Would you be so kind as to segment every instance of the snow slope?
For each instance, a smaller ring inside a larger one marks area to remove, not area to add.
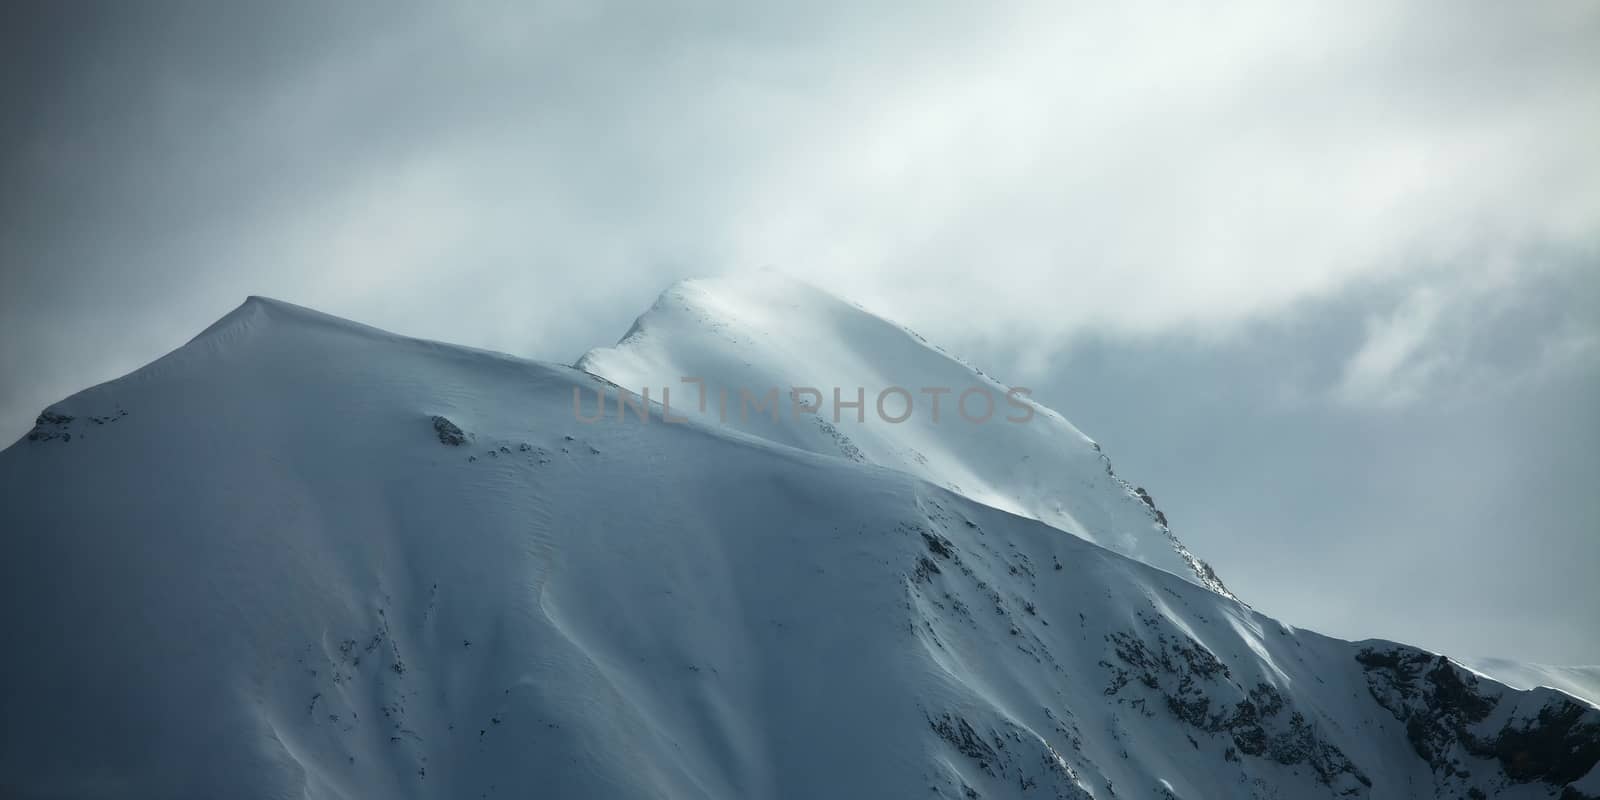
[[[1551,690],[1516,691],[1429,654],[1385,642],[1348,643],[1288,627],[1187,579],[892,468],[863,464],[697,422],[575,422],[571,394],[600,384],[579,370],[391,335],[275,301],[252,299],[187,345],[141,370],[53,405],[30,435],[0,454],[0,600],[11,613],[0,677],[0,797],[1068,798],[1153,797],[1535,797],[1600,795],[1600,711]],[[1071,495],[1071,510],[1115,506]]]
[[[1020,395],[1006,396],[1012,388],[930,346],[918,335],[800,281],[769,271],[733,277],[680,282],[665,291],[616,346],[587,352],[576,366],[632,392],[669,400],[674,413],[709,419],[781,444],[896,468],[985,504],[1037,520],[1227,594],[1221,580],[1173,535],[1150,497],[1116,476],[1100,447],[1054,411]],[[793,414],[788,394],[795,385],[814,387],[822,394],[819,414]],[[744,397],[760,399],[774,388],[781,403],[777,419],[750,406]],[[864,409],[836,407],[836,401],[863,402]],[[879,396],[891,386],[906,392],[884,396],[880,416]]]

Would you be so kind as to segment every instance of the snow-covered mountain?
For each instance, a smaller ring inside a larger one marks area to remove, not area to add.
[[[1149,493],[1117,477],[1101,448],[1056,412],[937,349],[916,334],[802,282],[771,271],[730,278],[684,281],[668,289],[615,347],[588,352],[576,365],[627,390],[671,402],[673,412],[708,419],[780,444],[897,469],[996,508],[1040,521],[1228,595],[1219,577],[1174,537]],[[814,388],[821,413],[793,414],[790,393],[796,385]],[[762,413],[757,402],[771,394],[779,401],[777,413]]]
[[[1344,642],[1286,626],[1234,600],[1180,549],[1152,508],[1107,472],[1096,448],[1052,412],[1017,427],[910,426],[882,436],[868,423],[814,435],[801,421],[762,427],[632,416],[580,423],[573,395],[694,375],[724,383],[770,377],[774,386],[970,380],[969,372],[880,320],[832,300],[692,284],[670,291],[619,349],[586,356],[581,370],[393,335],[272,300],[251,299],[181,349],[124,378],[84,391],[46,410],[32,432],[0,455],[0,600],[10,612],[0,682],[0,797],[515,797],[631,798],[1590,797],[1600,795],[1600,708],[1552,688],[1514,689],[1444,658],[1391,642]],[[789,374],[810,364],[839,368],[840,377]]]

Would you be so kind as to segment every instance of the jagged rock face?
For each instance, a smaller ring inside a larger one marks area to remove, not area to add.
[[[1592,796],[1573,784],[1592,772],[1600,758],[1600,710],[1551,689],[1520,694],[1483,679],[1445,658],[1408,647],[1364,648],[1356,657],[1367,671],[1372,696],[1406,726],[1407,738],[1419,757],[1425,759],[1442,784],[1468,791],[1483,786],[1482,770],[1492,772],[1489,783],[1541,783],[1561,788],[1566,797]]]
[[[1131,631],[1114,632],[1107,637],[1118,660],[1102,663],[1113,676],[1105,694],[1119,696],[1132,678],[1161,697],[1172,716],[1203,733],[1223,735],[1234,744],[1223,754],[1226,760],[1237,761],[1241,755],[1269,759],[1284,766],[1307,765],[1320,782],[1342,796],[1366,796],[1371,780],[1334,745],[1320,738],[1307,717],[1269,683],[1258,683],[1246,691],[1228,681],[1229,668],[1193,639],[1185,635],[1168,638],[1158,619],[1139,614],[1144,628],[1155,633],[1153,644]]]
[[[970,665],[973,654],[1009,645],[1021,657],[1007,669],[1057,688],[1057,702],[1046,702],[1037,717],[1015,716],[1020,701],[1010,697],[997,704],[1005,713],[944,705],[926,708],[927,720],[961,763],[974,768],[937,781],[939,796],[958,797],[988,789],[979,776],[1040,788],[1048,796],[1119,796],[1137,786],[1169,797],[1459,797],[1541,797],[1562,791],[1580,791],[1559,779],[1589,772],[1594,763],[1577,751],[1565,771],[1514,781],[1484,771],[1475,775],[1439,772],[1411,744],[1412,727],[1396,717],[1368,689],[1369,672],[1356,657],[1360,648],[1275,625],[1243,627],[1245,619],[1262,620],[1232,600],[1202,607],[1194,602],[1203,595],[1176,583],[1126,595],[1120,583],[1079,586],[1085,575],[1081,554],[1042,554],[1017,546],[975,519],[940,502],[927,502],[924,523],[905,527],[905,538],[921,545],[906,560],[912,603],[911,628],[937,658]],[[1139,782],[1116,769],[1118,764],[1141,764],[1166,782]],[[1145,761],[1154,749],[1193,766],[1166,771]],[[1462,733],[1451,729],[1438,740],[1439,747],[1458,746]],[[1538,730],[1512,726],[1516,737],[1539,736]],[[1040,741],[1014,734],[1039,731]],[[1045,769],[1059,757],[1063,770]],[[1515,698],[1532,696],[1497,687]],[[973,677],[980,686],[994,679]]]
[[[1034,735],[1013,725],[1007,725],[1004,731],[990,731],[987,738],[977,732],[965,718],[947,712],[935,717],[929,716],[928,722],[935,734],[958,753],[975,763],[984,775],[1010,786],[1014,783],[1018,791],[1061,800],[1090,800],[1095,796],[1082,785],[1080,776],[1051,745]],[[960,797],[974,800],[983,796],[980,791],[961,780],[959,784]]]

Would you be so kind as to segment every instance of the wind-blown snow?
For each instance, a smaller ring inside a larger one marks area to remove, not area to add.
[[[1099,446],[1054,411],[1021,395],[1006,396],[1012,388],[931,346],[914,333],[803,283],[771,271],[751,275],[682,282],[668,289],[615,347],[588,352],[576,366],[634,392],[670,399],[673,412],[709,419],[778,443],[895,468],[991,506],[1036,519],[1123,554],[1226,593],[1220,580],[1170,533],[1161,514],[1115,474]],[[816,387],[823,396],[819,414],[791,414],[790,387]],[[780,403],[778,420],[743,405],[741,391],[759,399],[775,386]],[[978,424],[990,407],[975,393],[964,417],[957,404],[968,389],[981,389],[991,397],[993,416]],[[884,396],[883,414],[892,419],[905,415],[907,394],[912,399],[909,418],[891,423],[879,415],[878,397],[891,386],[907,392]],[[863,410],[834,408],[836,390],[841,401],[866,403]],[[700,378],[705,386],[684,382],[684,378]]]
[[[1475,671],[1517,689],[1531,689],[1542,686],[1554,688],[1594,705],[1600,706],[1600,665],[1548,665],[1497,658],[1466,658],[1457,661]]]
[[[575,369],[386,334],[282,303],[254,298],[178,351],[124,378],[84,391],[47,410],[33,434],[0,453],[0,601],[12,612],[0,674],[0,797],[1104,798],[1525,796],[1594,795],[1600,712],[1547,688],[1520,693],[1429,654],[1384,642],[1350,643],[1291,628],[1186,578],[1090,543],[1119,541],[1116,533],[1085,528],[1082,538],[937,485],[897,464],[865,464],[698,422],[577,424],[570,397],[601,382]],[[1122,519],[1123,486],[1093,481],[1063,491],[1063,512],[1081,524]],[[990,491],[1035,501],[1024,479],[979,476]],[[928,458],[977,469],[963,440]],[[1093,466],[1081,436],[1060,464]],[[1064,424],[1032,428],[1066,440]]]

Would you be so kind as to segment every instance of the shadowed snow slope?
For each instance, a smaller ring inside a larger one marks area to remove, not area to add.
[[[977,501],[1045,523],[1227,594],[1219,578],[1172,535],[1153,502],[1115,475],[1100,447],[1057,413],[1020,395],[1006,396],[1011,388],[932,347],[916,334],[806,284],[770,271],[753,275],[682,282],[668,289],[615,347],[588,352],[576,365],[625,389],[661,400],[665,389],[673,412],[712,420],[781,444],[901,470]],[[812,386],[822,394],[820,414],[792,413],[790,388]],[[758,411],[745,397],[761,400],[774,388],[779,401],[776,414]],[[861,409],[836,407],[838,400],[864,403]],[[905,391],[884,395],[880,416],[879,394],[893,386]],[[702,379],[705,386],[682,382],[685,377]]]
[[[183,348],[129,376],[85,391],[46,410],[31,434],[0,454],[0,600],[11,613],[0,677],[0,795],[9,798],[784,798],[1437,797],[1599,795],[1600,710],[1552,690],[1515,691],[1430,654],[1385,642],[1351,643],[1289,628],[1205,587],[894,469],[861,464],[698,423],[574,422],[571,391],[599,383],[574,369],[394,336],[281,303],[254,298]]]

